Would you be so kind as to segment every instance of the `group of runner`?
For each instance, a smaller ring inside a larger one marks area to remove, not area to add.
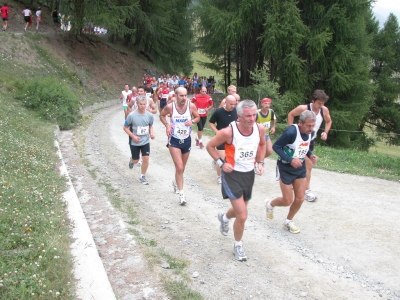
[[[282,196],[266,202],[266,217],[272,220],[275,206],[289,206],[289,211],[283,225],[292,233],[299,233],[300,230],[293,221],[304,200],[314,201],[318,198],[310,191],[311,168],[319,159],[312,152],[316,136],[323,120],[326,123],[320,139],[326,140],[332,123],[329,111],[324,104],[330,98],[321,90],[317,90],[313,93],[310,104],[297,106],[288,114],[288,127],[272,146],[269,134],[275,133],[277,117],[271,108],[272,100],[268,98],[262,99],[260,110],[252,99],[240,101],[235,86],[230,86],[226,97],[210,118],[209,125],[216,135],[207,143],[206,148],[213,160],[217,174],[217,183],[221,184],[222,198],[230,200],[232,206],[227,212],[218,214],[221,233],[226,236],[229,230],[230,219],[234,219],[233,230],[235,239],[233,252],[236,260],[242,261],[247,260],[243,247],[242,238],[248,212],[247,206],[252,196],[255,175],[262,175],[264,171],[264,159],[274,151],[278,154],[277,167],[277,180],[279,180]],[[207,92],[207,87],[201,87],[200,92],[189,101],[187,97],[187,89],[183,86],[178,87],[173,91],[165,92],[168,87],[163,81],[161,88],[156,89],[152,100],[151,95],[145,95],[146,91],[144,87],[139,87],[141,95],[134,96],[126,86],[120,97],[129,99],[129,93],[135,103],[131,113],[126,108],[124,130],[129,136],[131,150],[130,169],[139,159],[139,153],[143,156],[142,173],[139,181],[144,184],[149,184],[145,178],[150,150],[149,140],[154,138],[153,125],[156,111],[154,99],[159,99],[160,119],[165,128],[168,141],[167,146],[175,166],[175,177],[172,183],[174,193],[179,194],[179,205],[186,205],[183,174],[192,148],[191,133],[193,125],[197,123],[198,129],[196,139],[196,145],[203,149],[202,131],[207,120],[207,115],[214,105],[212,98]],[[299,117],[298,123],[293,125],[294,117]],[[165,101],[162,108],[161,101]]]

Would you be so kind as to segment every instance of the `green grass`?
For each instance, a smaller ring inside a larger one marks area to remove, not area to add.
[[[197,52],[192,53],[192,58],[194,62],[193,65],[193,73],[197,73],[199,77],[200,76],[206,76],[207,78],[210,76],[214,76],[217,82],[216,88],[221,89],[223,88],[218,84],[221,80],[222,79],[221,74],[216,73],[216,71],[207,68],[200,64],[199,61],[201,62],[210,63],[211,61],[208,57],[201,52],[199,51],[195,51]],[[194,74],[190,74],[189,78],[190,77]]]
[[[62,194],[66,186],[65,178],[61,178],[58,172],[59,161],[56,155],[53,132],[55,125],[41,120],[31,112],[26,110],[13,100],[8,93],[2,91],[0,117],[0,184],[1,188],[0,197],[0,299],[25,299],[52,298],[58,296],[63,299],[74,299],[74,280],[72,274],[72,261],[70,253],[70,229],[65,211],[66,206],[62,199]]]

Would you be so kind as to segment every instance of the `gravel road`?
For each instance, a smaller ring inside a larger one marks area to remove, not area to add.
[[[227,237],[220,235],[217,214],[229,208],[229,201],[222,199],[208,152],[193,145],[185,174],[185,192],[188,205],[180,207],[178,196],[172,192],[171,181],[174,177],[174,167],[167,148],[165,130],[156,114],[154,124],[156,139],[151,141],[150,166],[146,176],[151,185],[144,186],[139,183],[140,168],[136,165],[132,171],[127,167],[130,154],[127,135],[123,130],[123,111],[116,100],[112,105],[86,115],[86,126],[60,133],[61,150],[115,293],[119,299],[169,299],[162,285],[164,278],[180,279],[206,299],[374,299],[400,299],[400,221],[400,184],[378,179],[318,170],[313,171],[313,189],[320,199],[314,203],[305,202],[294,220],[301,230],[300,234],[291,234],[281,225],[289,209],[276,207],[274,220],[266,220],[264,201],[280,195],[279,183],[275,181],[275,160],[266,160],[264,175],[256,178],[243,240],[248,262],[236,262],[232,255],[233,243],[232,223]],[[162,262],[151,260],[158,253],[165,253],[188,262],[183,276],[161,267]],[[133,208],[138,224],[129,223]],[[105,187],[120,199],[112,201]],[[153,241],[153,247],[144,245],[142,240]],[[139,233],[141,238],[133,234],[133,229]]]

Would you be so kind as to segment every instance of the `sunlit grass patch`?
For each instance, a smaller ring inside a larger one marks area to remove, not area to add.
[[[32,113],[27,111],[3,93],[0,103],[2,107],[0,114],[0,221],[0,294],[2,299],[33,299],[55,297],[59,297],[63,299],[73,299],[73,292],[72,262],[69,247],[70,242],[69,238],[70,230],[66,215],[66,205],[62,199],[62,194],[66,187],[66,180],[58,174],[58,161],[54,144],[53,124],[32,117]]]

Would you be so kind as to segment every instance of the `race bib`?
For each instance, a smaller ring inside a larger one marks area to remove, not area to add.
[[[206,114],[206,109],[202,108],[198,108],[198,113],[201,114]]]
[[[299,145],[298,145],[294,151],[293,156],[293,158],[298,158],[304,160],[308,152],[309,148],[309,144],[307,143],[303,143]]]
[[[149,133],[149,126],[138,126],[137,129],[137,133],[135,134],[140,135],[148,135]]]
[[[185,138],[189,136],[189,127],[185,126],[184,123],[177,123],[175,126],[175,135],[179,138]]]
[[[149,98],[151,98],[151,93],[146,93],[146,96]]]
[[[270,127],[270,123],[272,122],[269,121],[267,122],[261,123],[261,124],[265,129],[269,129]]]
[[[235,161],[243,161],[254,160],[256,156],[256,151],[254,147],[248,146],[243,146],[239,148],[236,148],[235,151]]]

